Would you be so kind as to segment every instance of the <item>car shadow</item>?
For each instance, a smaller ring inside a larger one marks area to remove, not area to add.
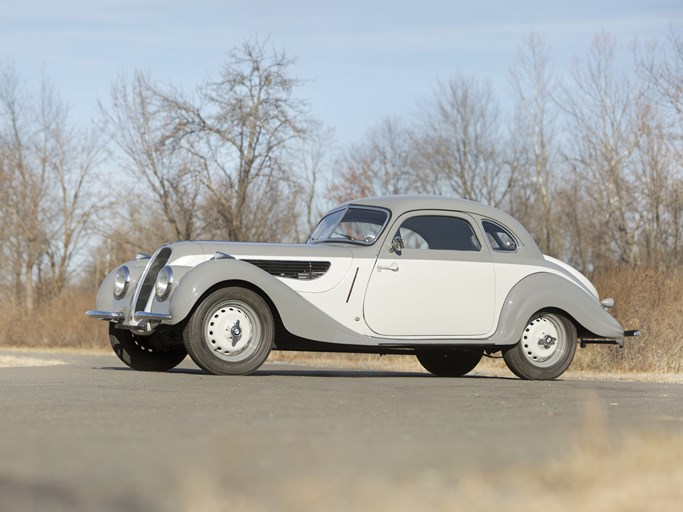
[[[408,378],[454,380],[464,379],[471,380],[481,379],[488,380],[520,380],[514,377],[475,374],[458,377],[440,377],[428,373],[384,370],[346,369],[301,367],[301,368],[274,369],[268,368],[259,370],[247,376],[217,376],[206,372],[198,368],[177,367],[164,373],[176,374],[197,375],[220,378],[236,378],[283,377],[305,377],[328,378]],[[125,366],[118,367],[110,366],[96,367],[92,369],[103,370],[133,372],[138,371]]]

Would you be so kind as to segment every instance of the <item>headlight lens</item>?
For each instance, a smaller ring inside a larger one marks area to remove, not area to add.
[[[173,283],[173,273],[171,267],[165,266],[158,273],[156,282],[155,287],[156,296],[159,301],[163,301],[169,296]]]
[[[127,293],[130,281],[130,274],[129,270],[126,266],[122,266],[116,272],[114,281],[113,290],[114,297],[118,300],[122,299]]]

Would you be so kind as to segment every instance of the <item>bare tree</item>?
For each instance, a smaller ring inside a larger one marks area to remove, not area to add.
[[[110,128],[110,135],[116,146],[113,156],[117,163],[135,182],[138,193],[155,211],[153,225],[162,239],[190,239],[196,237],[201,231],[199,215],[200,187],[200,177],[190,156],[167,143],[169,134],[164,112],[160,110],[160,100],[156,92],[157,88],[146,75],[138,71],[129,82],[121,76],[113,85],[111,91],[111,109],[100,108]],[[161,215],[156,214],[157,209]]]
[[[667,40],[670,46],[663,48],[659,45],[650,46],[649,51],[639,62],[650,79],[650,83],[656,90],[661,101],[672,110],[678,119],[683,119],[683,37],[671,28]]]
[[[413,136],[409,129],[397,118],[386,118],[375,127],[370,129],[362,142],[356,144],[346,149],[334,164],[332,178],[327,191],[327,198],[334,203],[340,203],[354,198],[380,195],[408,193],[416,189],[416,177],[414,167]]]
[[[676,211],[681,209],[681,203],[676,204],[678,188],[676,174],[677,163],[660,113],[655,104],[644,102],[638,106],[638,147],[635,157],[638,171],[635,175],[634,182],[639,205],[638,212],[641,222],[639,235],[643,262],[656,266],[661,266],[675,262],[677,258],[671,258],[680,251],[680,224],[676,224]]]
[[[0,244],[2,259],[0,265],[11,278],[12,301],[28,308],[61,292],[68,282],[72,264],[77,253],[82,247],[83,236],[88,228],[92,210],[91,195],[87,193],[90,178],[97,164],[99,148],[95,131],[76,131],[68,124],[68,109],[45,78],[39,93],[31,94],[23,85],[14,71],[6,67],[0,76],[0,152],[2,156],[2,182],[4,198],[0,205],[0,220],[3,225],[4,235]]]
[[[313,122],[305,138],[301,139],[299,144],[293,148],[291,158],[295,165],[298,163],[296,173],[299,184],[299,205],[298,209],[300,218],[296,235],[296,241],[303,242],[312,231],[321,214],[324,206],[321,202],[324,186],[323,180],[330,170],[329,156],[334,145],[334,130],[323,126],[321,122]]]
[[[464,198],[483,202],[496,206],[500,206],[510,190],[511,177],[502,161],[499,148],[501,137],[499,109],[490,84],[471,77],[456,75],[447,82],[439,84],[430,100],[423,105],[422,120],[418,129],[418,155],[423,191],[440,194],[453,193]]]
[[[559,149],[556,137],[556,124],[557,116],[554,97],[559,87],[550,66],[551,56],[549,46],[537,35],[532,33],[524,41],[518,52],[516,62],[510,70],[510,82],[512,87],[514,103],[514,115],[510,138],[510,151],[506,158],[510,166],[510,172],[516,176],[515,185],[510,195],[511,211],[534,235],[542,250],[547,253],[557,255],[561,252],[561,240],[558,233],[558,224],[556,216],[558,211],[558,200],[555,188],[559,177]]]
[[[45,209],[46,216],[41,220],[46,230],[47,244],[45,248],[45,255],[49,268],[48,278],[41,284],[42,291],[49,297],[59,294],[66,286],[71,277],[71,266],[77,253],[83,249],[85,236],[91,229],[90,221],[94,212],[94,201],[92,193],[91,181],[100,161],[103,150],[100,131],[97,127],[79,130],[71,127],[68,121],[68,107],[56,94],[53,87],[43,82],[42,100],[40,112],[41,128],[43,140],[39,157],[47,166],[51,209]]]
[[[192,155],[194,167],[200,171],[208,196],[203,210],[208,234],[235,240],[260,240],[272,237],[291,238],[296,224],[295,211],[289,208],[295,189],[286,149],[305,136],[308,122],[306,103],[293,95],[299,81],[289,75],[289,68],[295,62],[282,53],[270,48],[267,42],[247,42],[232,52],[218,79],[201,85],[193,97],[176,90],[158,91],[165,113],[165,121],[172,129],[165,142]]]
[[[642,238],[646,260],[656,266],[680,265],[683,233],[683,202],[683,122],[683,42],[680,35],[671,29],[667,39],[668,47],[659,42],[651,42],[647,44],[636,44],[636,59],[644,81],[643,87],[647,92],[638,104],[638,126],[639,130],[638,153],[638,162],[642,172],[637,175],[637,189],[640,193],[642,205],[639,210],[644,218]]]
[[[585,61],[576,63],[573,72],[572,87],[564,90],[563,104],[568,118],[570,144],[568,156],[573,171],[580,179],[582,187],[576,199],[585,198],[588,204],[582,205],[575,203],[574,208],[584,209],[584,229],[592,233],[591,256],[581,256],[586,261],[605,262],[610,260],[633,264],[636,260],[635,234],[637,230],[637,220],[633,189],[632,157],[637,146],[636,118],[633,107],[638,100],[638,93],[630,76],[616,74],[616,41],[606,33],[594,38]]]
[[[3,261],[11,267],[13,299],[31,309],[34,303],[34,276],[45,248],[47,239],[41,220],[42,215],[41,208],[44,203],[47,190],[47,168],[44,163],[34,158],[36,139],[32,132],[35,122],[34,112],[30,112],[28,99],[22,95],[19,79],[13,69],[5,69],[0,80],[0,105],[3,124],[1,138],[5,156],[5,199],[2,203],[3,223],[9,229],[3,242]]]

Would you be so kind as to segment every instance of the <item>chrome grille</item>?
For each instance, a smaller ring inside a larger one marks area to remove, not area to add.
[[[148,301],[153,291],[157,276],[159,272],[167,263],[170,258],[172,252],[170,248],[166,247],[160,250],[150,261],[146,269],[141,283],[138,290],[137,298],[133,312],[140,311],[144,311]]]

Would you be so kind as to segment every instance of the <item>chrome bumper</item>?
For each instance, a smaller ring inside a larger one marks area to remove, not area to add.
[[[120,321],[124,319],[125,315],[119,312],[109,312],[94,310],[90,310],[85,313],[88,318],[100,320],[115,321]]]
[[[171,320],[171,314],[153,313],[154,312],[137,311],[134,316],[134,318],[139,319],[145,320],[156,321]]]
[[[90,310],[85,313],[88,318],[111,321],[120,322],[124,320],[125,314],[121,312],[110,312],[94,310]],[[134,316],[136,319],[152,321],[156,321],[171,320],[171,314],[165,314],[141,311],[137,311]]]

